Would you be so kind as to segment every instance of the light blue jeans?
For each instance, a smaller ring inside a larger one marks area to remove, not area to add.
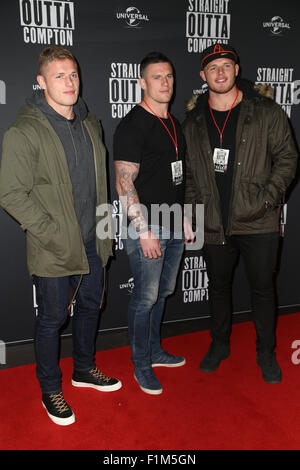
[[[184,237],[183,233],[175,234],[164,229],[158,226],[151,226],[151,231],[156,237],[160,239],[162,257],[155,259],[146,258],[143,253],[138,239],[136,240],[130,238],[123,240],[126,251],[129,257],[129,261],[134,281],[134,287],[129,305],[128,316],[128,330],[132,355],[131,359],[135,367],[139,369],[146,369],[150,367],[152,363],[162,350],[161,345],[160,331],[166,298],[173,293],[176,285],[176,280],[184,247]]]

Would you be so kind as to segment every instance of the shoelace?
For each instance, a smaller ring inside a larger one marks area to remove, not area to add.
[[[60,394],[51,394],[50,397],[51,400],[54,405],[57,409],[59,413],[62,413],[69,410],[69,408],[63,397],[62,392],[58,393]]]
[[[106,382],[108,382],[112,379],[109,377],[108,377],[96,368],[94,369],[92,369],[91,372],[95,377],[100,379]]]

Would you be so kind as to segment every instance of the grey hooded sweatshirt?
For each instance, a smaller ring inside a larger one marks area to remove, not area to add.
[[[86,129],[82,122],[86,117],[88,113],[85,103],[80,97],[74,107],[75,118],[72,120],[68,120],[54,110],[46,101],[43,90],[36,90],[27,101],[28,105],[35,106],[39,108],[47,118],[61,141],[66,155],[72,187],[74,206],[82,237],[85,244],[95,237],[96,231],[96,193],[95,170],[92,144],[90,138]]]

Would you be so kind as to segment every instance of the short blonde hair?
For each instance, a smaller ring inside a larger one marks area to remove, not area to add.
[[[77,62],[75,58],[72,53],[68,50],[60,46],[51,46],[46,48],[40,53],[40,54],[38,58],[38,74],[42,76],[43,69],[46,65],[55,60],[61,60],[68,59],[74,61],[77,67]]]

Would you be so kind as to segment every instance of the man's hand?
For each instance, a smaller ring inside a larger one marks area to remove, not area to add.
[[[160,242],[150,230],[146,232],[142,233],[139,235],[139,239],[142,250],[145,257],[152,258],[157,258],[162,256]]]
[[[195,239],[194,233],[192,229],[191,225],[188,218],[185,215],[184,218],[184,232],[185,238],[184,242],[185,244],[190,243],[194,243]]]

